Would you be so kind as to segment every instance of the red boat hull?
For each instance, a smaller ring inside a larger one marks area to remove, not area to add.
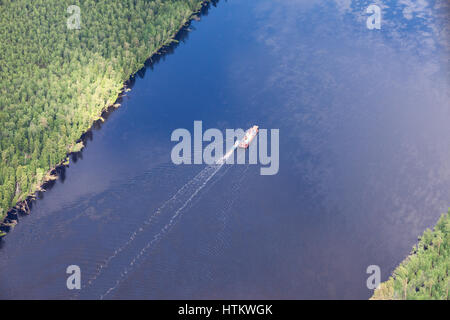
[[[256,136],[259,130],[258,131],[258,126],[254,126],[248,130],[247,131],[244,137],[238,146],[241,148],[247,149],[252,141]]]

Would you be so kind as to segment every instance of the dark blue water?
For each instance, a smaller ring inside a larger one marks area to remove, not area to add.
[[[169,55],[137,77],[132,89],[124,98],[122,104],[93,135],[79,158],[71,163],[64,176],[34,204],[31,215],[23,218],[0,246],[0,298],[85,298],[89,299],[258,298],[293,299],[318,298],[367,299],[372,293],[366,286],[368,265],[380,265],[383,281],[408,253],[424,229],[433,225],[450,204],[449,78],[448,7],[441,1],[385,1],[381,30],[367,30],[365,9],[370,3],[366,1],[261,1],[223,0],[198,22],[192,24],[187,38]],[[276,176],[260,176],[259,165],[215,165],[172,165],[170,134],[179,127],[193,131],[193,120],[202,120],[204,128],[247,128],[251,125],[280,130],[280,170]],[[66,268],[70,265],[81,266],[82,291],[66,289]]]

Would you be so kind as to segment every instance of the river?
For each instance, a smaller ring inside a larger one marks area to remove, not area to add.
[[[81,154],[75,157],[51,189],[39,195],[29,216],[21,216],[19,224],[0,244],[0,299],[47,299],[212,299],[368,299],[373,292],[366,287],[367,266],[378,265],[384,282],[409,252],[422,232],[435,224],[439,216],[450,206],[449,81],[448,43],[445,32],[448,14],[443,1],[433,1],[427,6],[412,5],[410,1],[384,1],[381,29],[368,30],[366,8],[370,3],[341,0],[329,1],[222,0],[189,27],[180,43],[173,51],[138,73],[120,108],[110,114],[102,125],[94,127]],[[171,133],[179,127],[192,131],[194,120],[202,120],[204,129],[249,128],[253,123],[268,129],[280,129],[279,174],[268,176],[260,175],[260,165],[174,165],[171,160]],[[82,290],[68,290],[66,269],[71,264],[81,268]]]

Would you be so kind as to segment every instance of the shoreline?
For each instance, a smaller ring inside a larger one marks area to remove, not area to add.
[[[412,250],[395,268],[391,273],[388,279],[380,284],[374,291],[369,300],[415,300],[430,299],[449,300],[450,281],[446,264],[446,259],[450,250],[450,208],[447,213],[443,213],[435,224],[432,229],[428,228],[422,234],[414,245]]]
[[[172,36],[168,37],[167,41],[152,53],[144,62],[145,66],[131,73],[127,80],[124,81],[114,103],[103,107],[99,112],[92,120],[90,125],[73,144],[72,147],[78,146],[77,150],[67,152],[64,158],[56,165],[45,173],[43,181],[35,186],[35,190],[29,193],[24,200],[19,201],[12,207],[8,209],[4,216],[0,216],[0,242],[10,232],[12,231],[19,221],[19,215],[24,216],[30,214],[33,202],[37,200],[37,192],[46,192],[59,178],[61,171],[70,166],[70,158],[82,152],[86,144],[89,132],[91,132],[94,127],[103,123],[110,114],[121,106],[121,99],[133,87],[136,75],[142,70],[158,63],[160,58],[167,54],[172,52],[179,43],[178,38],[182,38],[184,32],[189,32],[188,28],[193,20],[200,21],[199,16],[202,16],[210,7],[211,0],[203,0],[199,5],[197,10],[192,12],[190,16],[186,19]]]

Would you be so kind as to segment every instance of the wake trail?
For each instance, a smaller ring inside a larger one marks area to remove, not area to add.
[[[94,275],[87,282],[85,289],[91,286],[95,280],[99,278],[103,272],[117,256],[126,250],[136,239],[142,233],[159,217],[173,212],[173,214],[168,222],[162,228],[139,252],[131,261],[121,274],[113,287],[110,288],[99,298],[102,299],[118,287],[121,282],[126,279],[127,275],[136,263],[149,248],[163,237],[171,228],[175,223],[180,214],[191,202],[223,166],[228,158],[233,154],[234,150],[238,147],[239,141],[236,141],[233,147],[220,159],[213,164],[208,166],[200,171],[196,176],[182,186],[172,197],[167,200],[152,214],[143,222],[143,225],[138,228],[131,234],[126,242],[118,248],[108,257],[104,261],[97,269]]]

